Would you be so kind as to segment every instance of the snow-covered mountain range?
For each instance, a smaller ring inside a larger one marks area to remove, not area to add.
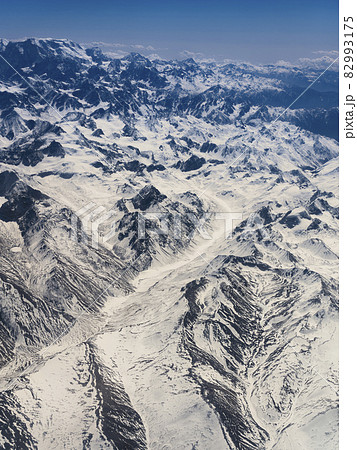
[[[151,60],[135,53],[113,60],[97,48],[84,48],[68,40],[30,39],[19,41],[0,40],[0,387],[0,448],[79,449],[337,449],[338,412],[337,343],[338,309],[338,74],[332,67],[318,79],[322,71],[315,64],[258,66],[197,62],[192,59],[180,61]],[[227,222],[233,224],[227,237]]]

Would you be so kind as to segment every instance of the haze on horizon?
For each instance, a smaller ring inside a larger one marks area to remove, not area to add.
[[[82,44],[99,43],[102,49],[120,55],[130,51],[136,51],[145,55],[156,54],[165,59],[191,57],[224,60],[229,59],[265,64],[281,60],[294,61],[300,58],[315,58],[324,54],[330,54],[338,51],[338,0],[317,0],[313,2],[305,0],[290,0],[286,3],[282,0],[265,1],[227,0],[216,1],[210,0],[181,1],[144,0],[120,1],[105,0],[99,1],[73,2],[67,0],[52,2],[41,0],[33,1],[19,0],[15,2],[2,4],[0,21],[1,37],[9,39],[20,39],[26,37],[40,37],[67,38]]]

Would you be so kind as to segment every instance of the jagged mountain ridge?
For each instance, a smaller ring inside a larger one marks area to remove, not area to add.
[[[0,58],[1,161],[0,194],[2,280],[1,317],[2,366],[1,375],[3,394],[1,420],[11,417],[15,426],[5,426],[1,444],[7,449],[24,442],[28,448],[73,448],[215,448],[298,448],[297,440],[308,448],[335,448],[337,419],[336,374],[338,194],[336,124],[337,105],[336,74],[328,73],[328,85],[318,85],[282,116],[278,118],[316,73],[315,69],[263,67],[205,64],[192,61],[151,61],[135,53],[114,61],[95,49],[84,49],[70,41],[36,39],[1,44],[0,53],[24,78],[20,77]],[[111,240],[95,246],[86,227],[92,219],[79,211],[93,204],[91,208],[114,214]],[[243,213],[227,240],[223,225],[213,214],[225,212]],[[162,214],[167,220],[168,232],[161,235],[158,221],[148,214]],[[138,221],[144,219],[148,234],[144,240],[138,239]],[[174,233],[176,214],[182,217],[181,236]],[[73,240],[73,214],[78,214],[78,232]]]
[[[98,49],[85,49],[69,41],[29,39],[21,42],[9,42],[2,51],[0,65],[0,79],[4,82],[14,75],[13,69],[24,70],[37,92],[30,88],[22,78],[17,77],[18,87],[24,87],[11,92],[2,92],[1,107],[9,114],[15,104],[23,103],[28,110],[38,102],[42,104],[46,101],[59,110],[73,109],[84,111],[92,106],[89,116],[100,117],[118,114],[130,125],[131,118],[144,104],[153,115],[191,114],[197,117],[203,117],[214,123],[233,123],[242,117],[243,113],[236,111],[237,105],[244,105],[245,115],[250,111],[254,112],[254,105],[272,107],[272,120],[295,100],[302,91],[300,85],[309,85],[309,80],[319,74],[316,70],[290,69],[289,73],[295,72],[292,80],[282,80],[275,66],[259,71],[256,67],[254,76],[246,66],[199,64],[193,60],[179,61],[152,61],[137,54],[131,54],[124,58],[111,60]],[[304,112],[307,108],[315,121],[313,127],[320,127],[320,134],[324,127],[328,136],[337,137],[333,113],[338,106],[338,80],[335,72],[330,70],[324,78],[332,78],[329,91],[323,87],[319,88],[319,81],[309,90],[309,96],[302,96],[291,108],[300,114],[289,113],[285,118],[300,126],[313,131],[304,117]],[[9,133],[4,130],[3,135],[10,137]],[[44,97],[38,98],[38,93]]]

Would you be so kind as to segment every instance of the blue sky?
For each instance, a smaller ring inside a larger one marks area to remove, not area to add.
[[[317,51],[329,51],[338,49],[338,0],[249,0],[179,0],[124,0],[50,1],[9,0],[1,3],[0,28],[1,37],[9,39],[19,39],[25,37],[45,37],[68,38],[80,43],[99,42],[114,44],[119,53],[127,50],[138,51],[144,54],[155,53],[164,58],[182,58],[186,55],[199,53],[201,57],[209,58],[248,61],[255,63],[268,63],[280,60],[294,61],[299,58],[316,56]]]

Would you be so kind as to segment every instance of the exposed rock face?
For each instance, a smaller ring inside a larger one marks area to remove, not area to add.
[[[337,445],[338,205],[338,149],[337,138],[338,74],[331,69],[280,118],[281,112],[322,72],[315,67],[269,66],[200,63],[193,61],[152,61],[136,53],[120,59],[111,59],[98,48],[87,49],[67,40],[29,39],[16,42],[0,41],[0,54],[35,85],[33,91],[0,57],[0,269],[0,448],[185,449],[335,449]]]
[[[202,156],[201,158],[195,155],[192,155],[189,159],[185,161],[180,165],[180,169],[184,172],[187,172],[197,170],[201,168],[205,163],[206,162],[204,158]]]

